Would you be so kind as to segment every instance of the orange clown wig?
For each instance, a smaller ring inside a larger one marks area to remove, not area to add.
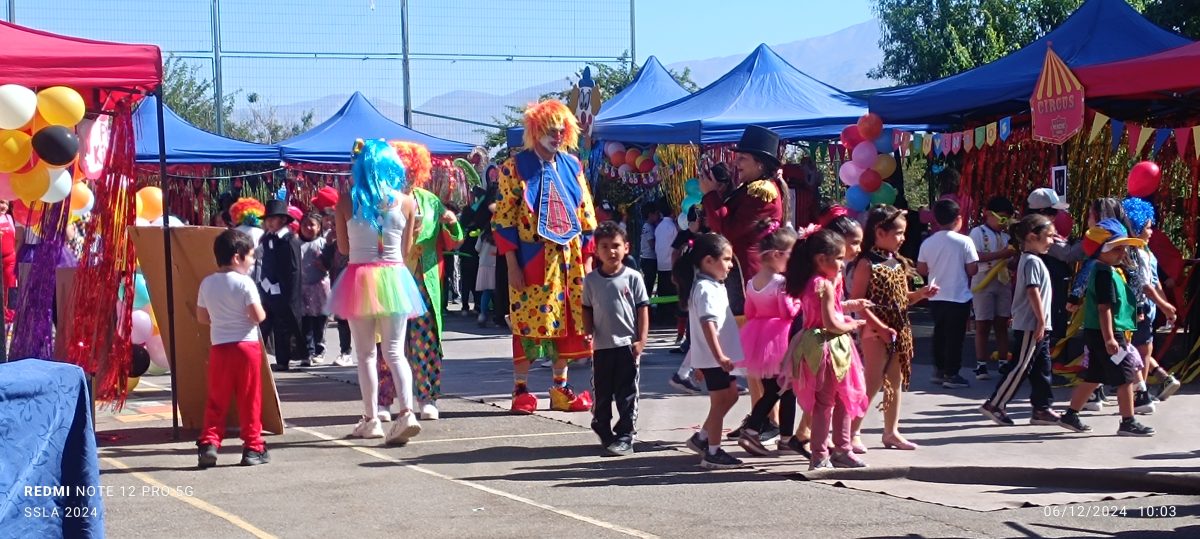
[[[390,141],[389,143],[397,152],[404,166],[409,184],[415,187],[424,187],[428,184],[431,177],[432,163],[431,155],[426,146],[416,143],[401,141]]]
[[[580,133],[578,121],[573,112],[561,102],[556,100],[546,100],[527,107],[524,113],[525,131],[523,137],[523,143],[528,150],[534,148],[539,144],[539,140],[551,129],[561,129],[563,133],[563,148],[569,151],[577,150]]]

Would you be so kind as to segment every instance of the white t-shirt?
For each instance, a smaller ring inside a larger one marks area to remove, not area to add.
[[[642,233],[640,239],[640,258],[648,260],[656,259],[654,244],[655,229],[653,225],[647,222],[643,224]]]
[[[722,284],[705,274],[698,272],[689,300],[689,326],[692,343],[689,355],[691,367],[699,369],[720,367],[704,335],[703,324],[710,321],[715,322],[718,330],[718,342],[725,356],[735,362],[743,359],[744,354],[740,341],[739,329],[729,304],[727,292]]]
[[[212,345],[250,341],[259,341],[259,332],[257,324],[252,323],[247,313],[247,306],[261,303],[256,285],[249,276],[232,271],[214,273],[204,278],[199,288],[197,306],[208,310],[211,321],[210,332]]]
[[[655,249],[658,271],[671,271],[673,267],[672,254],[673,250],[672,246],[677,236],[679,231],[677,223],[673,219],[665,218],[657,225],[655,232]]]
[[[1007,233],[994,231],[985,224],[975,227],[970,231],[969,236],[973,243],[978,254],[991,253],[1005,250],[1009,246],[1010,237]],[[978,273],[970,280],[973,287],[984,279],[989,271],[997,264],[1006,264],[1009,259],[998,259],[990,262],[980,262]]]
[[[966,265],[978,261],[978,256],[973,242],[967,236],[951,231],[939,231],[928,237],[920,246],[918,261],[927,265],[929,273],[928,278],[933,280],[935,285],[940,288],[938,294],[930,299],[936,301],[963,303],[971,301],[973,296],[966,271]]]

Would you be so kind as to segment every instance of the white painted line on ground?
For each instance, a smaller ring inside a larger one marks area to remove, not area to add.
[[[535,433],[522,434],[500,435],[461,438],[431,439],[409,441],[409,445],[454,442],[463,442],[489,440],[519,438],[528,438],[554,436],[578,435],[585,434],[594,436],[593,432],[582,430],[565,432]],[[296,427],[289,425],[289,428],[296,428]]]
[[[439,472],[395,458],[368,447],[358,445],[348,440],[327,435],[307,428],[291,426],[293,430],[327,441],[350,448],[383,461],[394,463],[416,472],[440,479],[544,510],[572,519],[629,536],[647,539],[657,539],[657,535],[607,522],[542,503],[477,483],[448,476]]]

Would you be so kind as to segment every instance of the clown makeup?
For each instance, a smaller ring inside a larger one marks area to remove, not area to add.
[[[561,125],[556,127],[550,127],[546,129],[546,133],[538,140],[545,150],[549,152],[557,152],[562,146],[564,142],[564,130]]]

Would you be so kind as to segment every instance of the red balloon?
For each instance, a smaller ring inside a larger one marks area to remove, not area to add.
[[[865,140],[861,137],[857,125],[850,125],[843,129],[840,139],[844,147],[851,150]]]
[[[1146,197],[1152,195],[1158,190],[1161,180],[1162,173],[1160,168],[1156,163],[1149,161],[1144,161],[1136,164],[1129,173],[1127,186],[1129,194],[1135,197]]]
[[[625,164],[627,162],[625,161],[626,153],[624,152],[615,152],[610,158],[611,164],[615,167],[619,167]]]
[[[871,141],[877,140],[882,133],[883,127],[883,122],[880,116],[874,113],[868,113],[859,119],[857,125],[859,133],[864,140]]]
[[[864,192],[873,193],[879,189],[882,185],[883,181],[882,177],[879,172],[873,169],[867,169],[860,175],[859,186]]]
[[[648,173],[652,171],[655,167],[655,161],[651,158],[647,158],[642,160],[638,167],[638,171],[641,173]]]

